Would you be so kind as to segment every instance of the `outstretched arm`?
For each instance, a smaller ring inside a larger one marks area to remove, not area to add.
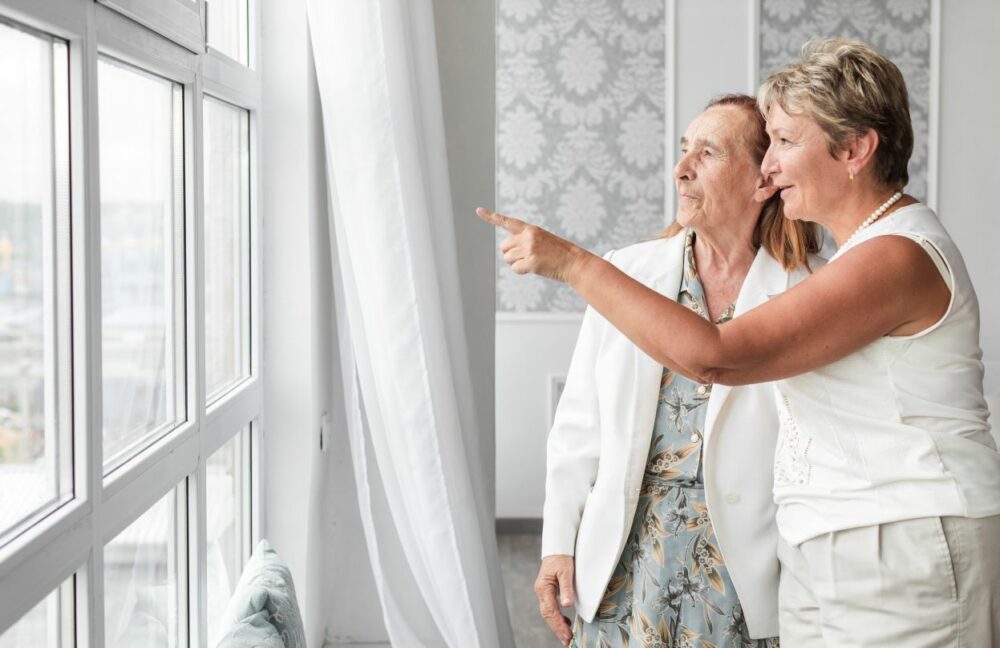
[[[699,382],[736,385],[785,378],[829,364],[888,334],[913,334],[931,325],[946,312],[951,295],[929,257],[914,241],[896,236],[882,236],[862,244],[788,291],[725,324],[716,325],[637,282],[606,261],[542,229],[487,210],[478,211],[481,218],[512,233],[500,246],[506,261],[518,274],[531,272],[569,283],[586,301],[646,353],[665,366]]]

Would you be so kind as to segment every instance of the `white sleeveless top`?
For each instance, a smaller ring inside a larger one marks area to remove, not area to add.
[[[794,545],[828,532],[921,517],[938,516],[982,517],[1000,514],[1000,455],[989,432],[987,405],[984,398],[977,298],[959,251],[933,212],[922,203],[900,208],[861,232],[850,247],[879,236],[898,235],[913,239],[927,250],[951,289],[951,303],[941,320],[914,336],[882,338],[828,366],[775,383],[781,426],[775,458],[774,488],[779,533]],[[830,261],[831,265],[849,248],[845,246]]]

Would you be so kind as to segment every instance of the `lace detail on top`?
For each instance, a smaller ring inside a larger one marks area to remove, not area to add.
[[[811,442],[811,437],[801,432],[792,415],[788,398],[775,387],[775,393],[779,422],[779,433],[775,455],[774,482],[776,486],[791,485],[803,486],[809,483],[811,468],[808,458],[808,452]]]

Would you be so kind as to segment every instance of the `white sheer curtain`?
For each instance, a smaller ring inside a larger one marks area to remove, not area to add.
[[[457,269],[431,0],[374,0],[362,2],[307,1],[308,15],[323,115],[331,205],[331,228],[340,348],[352,452],[363,524],[389,638],[395,646],[513,646],[512,636],[501,584],[492,520],[483,512],[481,473],[468,465],[465,443],[477,443],[464,336],[462,332]]]

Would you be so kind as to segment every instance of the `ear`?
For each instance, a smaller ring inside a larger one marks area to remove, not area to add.
[[[753,194],[753,200],[758,203],[763,204],[779,190],[773,183],[770,177],[762,174],[758,177],[758,181]]]
[[[854,175],[860,175],[865,168],[873,161],[875,153],[880,142],[877,132],[870,128],[865,132],[851,137],[837,157],[844,162],[849,172],[853,172]]]

